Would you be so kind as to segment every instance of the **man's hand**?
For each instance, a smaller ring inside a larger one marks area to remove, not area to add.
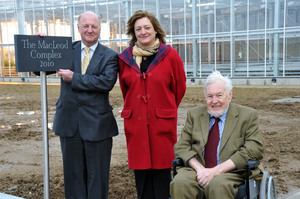
[[[208,185],[215,176],[216,175],[216,171],[215,167],[213,168],[202,168],[201,170],[197,171],[196,179],[199,185],[204,188],[205,187]]]
[[[46,34],[42,32],[38,32],[34,34],[41,37],[45,37],[46,35]]]
[[[57,74],[60,75],[63,80],[63,81],[67,82],[71,82],[73,77],[73,71],[72,71],[68,69],[59,69],[61,70],[57,71]]]
[[[196,172],[196,180],[200,186],[204,188],[206,186],[207,186],[216,175],[220,175],[227,172],[232,170],[236,168],[234,163],[233,163],[231,159],[229,159],[226,161],[212,168],[206,168],[195,158],[191,158],[188,163]]]
[[[206,186],[207,186],[214,177],[216,174],[216,170],[213,168],[206,168],[195,158],[191,158],[188,163],[196,172],[196,180],[200,186],[204,188]]]

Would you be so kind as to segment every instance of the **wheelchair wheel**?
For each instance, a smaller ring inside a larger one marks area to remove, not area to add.
[[[267,199],[277,199],[277,193],[275,183],[272,176],[270,176],[268,182],[268,194],[267,192],[268,196]]]
[[[263,173],[263,177],[261,181],[260,187],[260,191],[259,198],[262,199],[277,199],[277,194],[276,190],[275,183],[272,176],[270,176],[269,172],[265,171]]]

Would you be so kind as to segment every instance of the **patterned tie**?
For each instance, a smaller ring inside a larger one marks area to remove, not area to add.
[[[217,149],[219,141],[219,125],[218,127],[219,118],[215,118],[215,122],[211,129],[209,133],[207,144],[206,144],[204,157],[205,161],[205,167],[207,168],[211,168],[217,165]]]
[[[83,73],[84,75],[86,71],[90,61],[90,53],[89,55],[90,48],[86,47],[84,49],[86,53],[81,64],[82,75]]]

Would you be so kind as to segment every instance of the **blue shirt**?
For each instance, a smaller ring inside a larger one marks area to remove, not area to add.
[[[225,125],[225,121],[226,121],[227,114],[229,107],[230,104],[229,104],[226,111],[219,119],[220,119],[218,124],[219,128],[219,141],[217,151],[217,165],[221,164],[220,163],[219,154],[221,141]],[[211,115],[210,116],[209,130],[209,132],[215,122],[215,118]],[[205,149],[204,147],[203,152],[203,156],[204,158]]]

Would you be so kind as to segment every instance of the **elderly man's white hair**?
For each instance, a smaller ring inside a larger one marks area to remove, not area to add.
[[[232,82],[230,78],[229,79],[228,75],[224,77],[219,71],[213,71],[207,78],[204,85],[204,94],[206,97],[206,89],[208,84],[212,84],[216,82],[218,80],[220,80],[224,82],[225,88],[228,94],[229,96],[229,94],[232,89]]]

